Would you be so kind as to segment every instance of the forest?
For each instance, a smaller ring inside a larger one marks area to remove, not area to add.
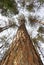
[[[0,65],[44,65],[44,0],[0,0]]]

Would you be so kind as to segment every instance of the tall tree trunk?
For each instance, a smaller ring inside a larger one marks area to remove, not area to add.
[[[31,40],[26,30],[25,25],[21,25],[19,28],[15,38],[14,39],[9,50],[7,55],[5,59],[3,59],[0,65],[43,65],[41,60],[33,45]]]

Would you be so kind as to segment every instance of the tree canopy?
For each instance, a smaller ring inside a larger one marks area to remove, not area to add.
[[[14,13],[14,14],[18,13],[17,7],[15,6],[17,6],[15,0],[0,0],[0,10],[1,8],[3,13],[5,10],[5,12],[9,11]]]

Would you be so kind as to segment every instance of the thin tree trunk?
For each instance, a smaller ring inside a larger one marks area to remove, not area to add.
[[[41,60],[33,45],[31,40],[26,30],[25,25],[21,25],[19,28],[15,38],[14,39],[9,50],[6,58],[2,60],[1,64],[0,65],[43,65]]]

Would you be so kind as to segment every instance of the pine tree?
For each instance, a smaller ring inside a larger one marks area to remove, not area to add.
[[[9,50],[8,51],[7,55],[2,61],[0,65],[43,65],[41,60],[33,45],[32,40],[31,42],[30,36],[29,36],[24,23],[25,20],[20,18],[20,22],[21,20],[19,28],[15,37],[13,41]]]

